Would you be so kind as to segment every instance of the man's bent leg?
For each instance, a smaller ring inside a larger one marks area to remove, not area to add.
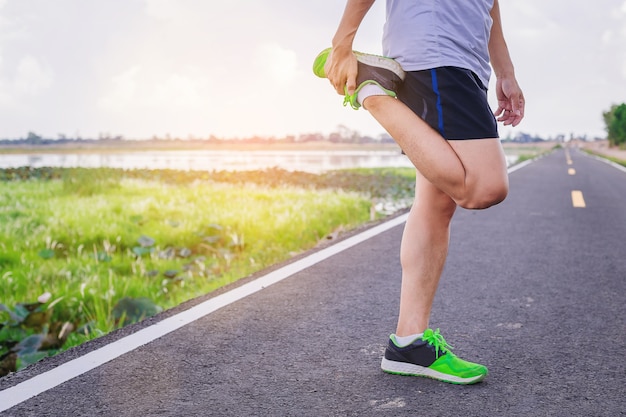
[[[364,99],[364,106],[395,140],[421,174],[435,186],[449,196],[459,205],[465,208],[480,209],[499,203],[505,198],[508,191],[508,183],[505,159],[499,139],[480,139],[447,141],[403,103],[396,99],[386,96],[372,96]]]
[[[508,194],[509,185],[506,158],[499,138],[489,138],[487,139],[453,140],[447,141],[465,168],[465,197],[457,202],[466,209],[483,209],[502,202]]]
[[[417,171],[415,199],[405,226],[401,246],[402,280],[399,315],[396,335],[405,336],[421,333],[428,327],[431,309],[448,250],[450,221],[455,211],[456,205],[452,199],[433,185]]]

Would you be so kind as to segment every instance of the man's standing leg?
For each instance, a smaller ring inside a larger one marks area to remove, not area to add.
[[[450,236],[450,223],[457,205],[452,198],[438,188],[417,171],[415,199],[406,222],[401,244],[402,279],[399,312],[396,333],[391,335],[380,367],[386,372],[405,375],[425,376],[457,384],[470,384],[482,381],[488,372],[485,366],[460,359],[450,351],[450,347],[440,333],[429,328],[429,320],[432,306],[447,256]]]
[[[416,175],[416,182],[415,201],[410,211],[403,234],[401,245],[402,282],[399,315],[396,332],[396,336],[407,336],[423,333],[429,326],[429,318],[434,298],[447,256],[450,232],[450,222],[456,208],[454,201],[447,195],[438,189],[422,176],[418,171]]]
[[[508,191],[508,180],[505,160],[499,140],[495,138],[464,140],[446,140],[401,102],[387,96],[373,96],[365,99],[364,106],[394,138],[418,169],[416,180],[416,198],[405,227],[401,248],[402,278],[400,309],[396,333],[391,336],[381,364],[382,369],[387,372],[408,375],[421,375],[452,383],[469,384],[481,381],[488,374],[487,367],[460,359],[450,351],[450,347],[440,333],[429,328],[429,316],[447,255],[450,232],[450,223],[457,204],[467,208],[485,208],[498,203],[504,199]]]

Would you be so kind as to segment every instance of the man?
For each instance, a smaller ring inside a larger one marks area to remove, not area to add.
[[[498,0],[387,0],[383,44],[384,57],[353,52],[352,44],[358,28],[374,0],[349,0],[330,48],[320,53],[314,64],[314,72],[319,76],[328,78],[338,93],[345,96],[344,104],[366,108],[396,141],[417,169],[415,200],[406,223],[401,245],[402,281],[398,322],[395,334],[391,335],[381,366],[385,372],[407,375],[425,376],[452,383],[470,384],[482,381],[488,372],[485,366],[463,360],[454,355],[440,333],[429,328],[430,311],[448,251],[450,222],[457,205],[469,209],[484,209],[502,201],[508,193],[507,169],[504,154],[498,137],[496,120],[515,127],[524,117],[524,97],[515,77],[514,69],[502,31]],[[493,114],[487,102],[487,89],[492,68],[497,78],[496,89],[498,108]]]

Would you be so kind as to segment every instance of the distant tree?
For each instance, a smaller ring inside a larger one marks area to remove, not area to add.
[[[603,113],[603,117],[606,125],[607,135],[609,142],[612,146],[620,146],[626,144],[626,102],[619,105],[613,105],[609,111]]]
[[[297,142],[308,142],[321,141],[319,142],[326,140],[325,136],[320,133],[310,133],[306,134],[302,134],[298,136]]]
[[[42,141],[42,136],[38,135],[35,133],[31,131],[29,131],[26,139],[26,143],[33,144],[40,144]]]
[[[340,143],[342,140],[342,136],[337,132],[331,132],[328,136],[328,140],[333,143]]]

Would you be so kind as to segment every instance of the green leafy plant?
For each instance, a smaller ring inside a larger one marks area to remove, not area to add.
[[[10,372],[18,370],[47,356],[54,354],[60,350],[68,336],[74,329],[74,324],[69,322],[60,322],[51,320],[53,308],[62,298],[49,302],[51,296],[48,292],[39,297],[37,302],[29,303],[18,303],[12,308],[0,303],[0,377]]]

